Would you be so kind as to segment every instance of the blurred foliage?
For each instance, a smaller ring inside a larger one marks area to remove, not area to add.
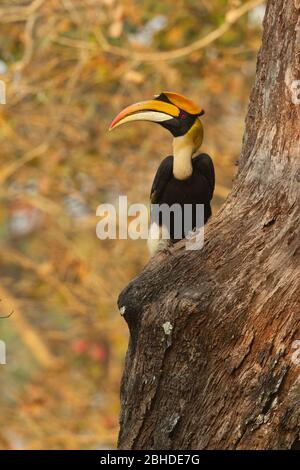
[[[148,258],[145,241],[100,241],[95,237],[96,209],[101,202],[114,202],[119,194],[127,194],[130,202],[147,202],[153,176],[161,158],[170,153],[171,138],[161,127],[145,123],[125,126],[108,136],[107,131],[110,121],[123,106],[149,98],[163,90],[177,91],[192,98],[206,110],[204,150],[212,156],[216,164],[217,180],[214,210],[219,208],[230,189],[240,151],[246,107],[255,72],[255,62],[260,40],[263,5],[246,14],[221,37],[204,49],[193,52],[177,60],[152,61],[137,57],[131,52],[168,51],[190,44],[222,25],[227,13],[247,2],[236,0],[166,0],[162,3],[151,0],[22,0],[0,1],[1,44],[0,49],[0,77],[7,85],[7,104],[0,106],[0,134],[1,154],[0,167],[1,315],[14,310],[10,319],[0,320],[0,338],[7,344],[7,366],[1,366],[1,411],[0,448],[71,449],[114,447],[118,429],[119,385],[128,336],[126,327],[116,308],[117,295],[124,285],[141,270]]]

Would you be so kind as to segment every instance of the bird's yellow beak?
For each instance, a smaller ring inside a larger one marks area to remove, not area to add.
[[[134,121],[149,121],[161,123],[165,121],[169,120],[180,115],[180,109],[176,106],[170,103],[165,102],[157,100],[149,100],[147,101],[139,102],[129,106],[122,110],[115,118],[112,122],[109,128],[110,131],[119,126],[127,122]]]

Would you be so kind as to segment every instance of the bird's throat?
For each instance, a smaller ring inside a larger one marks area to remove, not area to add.
[[[175,137],[173,141],[173,154],[174,158],[173,169],[173,174],[175,178],[181,180],[185,180],[191,176],[193,171],[192,161],[192,157],[196,155],[202,143],[203,139],[203,129],[201,121],[197,119],[194,124],[188,132],[184,135],[179,137]]]
[[[193,171],[192,162],[193,149],[193,145],[185,140],[186,136],[178,137],[173,139],[173,174],[176,179],[181,180],[185,180],[191,176]]]

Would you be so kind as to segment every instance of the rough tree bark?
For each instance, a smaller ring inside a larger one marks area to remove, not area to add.
[[[300,340],[300,257],[299,236],[300,156],[299,149],[300,109],[295,80],[300,80],[300,0],[268,0],[262,46],[258,59],[256,81],[250,101],[239,171],[231,194],[220,211],[206,226],[204,248],[200,251],[186,251],[183,243],[175,248],[171,255],[159,254],[150,261],[141,274],[128,285],[120,295],[119,306],[128,324],[131,336],[121,388],[121,426],[118,448],[127,449],[289,449],[299,447],[300,419],[300,366],[292,359],[294,340]]]

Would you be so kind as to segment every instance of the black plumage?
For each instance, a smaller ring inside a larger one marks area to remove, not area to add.
[[[157,205],[156,208],[163,204],[170,206],[177,204],[181,205],[182,215],[182,228],[184,221],[185,204],[192,205],[192,216],[191,229],[198,228],[196,218],[197,204],[204,204],[204,222],[205,224],[211,215],[211,207],[210,202],[213,196],[215,184],[215,175],[213,162],[209,155],[202,153],[192,159],[193,172],[191,176],[184,180],[176,179],[173,174],[173,156],[168,156],[161,162],[154,179],[151,191],[151,204]],[[170,238],[174,243],[185,236],[183,229],[182,232],[182,237],[176,237],[174,231],[174,219],[171,213],[170,222],[168,228],[170,234]],[[155,222],[162,226],[162,221],[161,214],[156,211],[152,211],[151,223]]]

